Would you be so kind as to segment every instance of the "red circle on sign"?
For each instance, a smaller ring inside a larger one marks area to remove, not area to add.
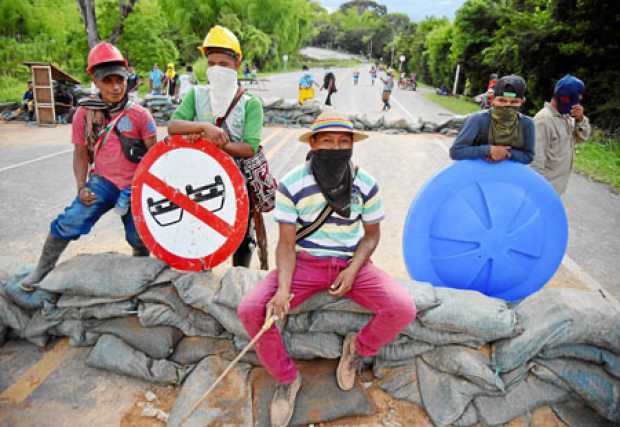
[[[247,189],[244,179],[238,167],[232,157],[207,140],[201,138],[192,143],[188,142],[185,138],[180,135],[176,135],[159,142],[150,149],[138,166],[133,180],[131,201],[133,218],[139,235],[147,247],[157,258],[161,259],[173,268],[186,271],[199,271],[212,268],[225,260],[234,253],[241,243],[247,230],[249,213]],[[233,184],[236,203],[235,223],[231,225],[199,204],[189,199],[186,195],[172,187],[168,186],[165,182],[149,172],[152,165],[165,154],[179,148],[193,149],[204,153],[214,159],[225,171]],[[225,243],[212,253],[204,257],[196,258],[188,258],[177,255],[164,248],[155,238],[149,229],[144,216],[144,206],[142,206],[142,193],[145,184],[168,199],[226,238]]]

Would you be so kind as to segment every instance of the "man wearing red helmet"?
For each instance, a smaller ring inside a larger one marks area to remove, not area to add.
[[[20,283],[21,292],[33,292],[35,284],[41,281],[54,267],[58,259],[71,240],[76,240],[82,235],[87,234],[103,214],[114,208],[120,214],[125,230],[126,239],[133,249],[134,256],[149,256],[148,251],[137,234],[129,207],[131,181],[141,158],[156,141],[156,125],[150,113],[143,107],[128,100],[127,85],[128,71],[127,62],[119,50],[111,44],[103,42],[92,48],[88,56],[88,71],[99,91],[98,95],[80,100],[72,124],[72,141],[74,145],[73,168],[77,192],[75,199],[53,222],[36,269]]]

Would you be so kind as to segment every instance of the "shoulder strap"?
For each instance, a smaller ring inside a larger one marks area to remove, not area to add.
[[[333,208],[327,203],[326,205],[313,222],[302,227],[296,232],[296,242],[308,237],[320,228],[327,220],[333,212]],[[354,169],[354,173],[353,180],[355,180],[359,168],[357,165]]]
[[[97,155],[102,146],[106,143],[109,135],[112,130],[116,128],[116,125],[120,119],[124,116],[126,112],[131,106],[133,104],[132,101],[128,101],[124,109],[112,120],[99,132],[98,138],[94,146],[93,163]]]
[[[222,127],[226,119],[229,115],[238,102],[245,92],[245,89],[240,87],[228,108],[224,116],[216,119],[215,125],[218,127]]]

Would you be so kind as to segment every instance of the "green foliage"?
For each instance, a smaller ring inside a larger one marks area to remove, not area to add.
[[[444,85],[449,86],[453,78],[453,71],[456,64],[451,60],[450,55],[453,31],[452,24],[447,21],[432,30],[426,37],[428,65],[431,79],[434,85],[439,86]]]
[[[424,94],[429,100],[439,105],[456,114],[463,115],[471,114],[480,110],[480,106],[464,97],[444,96],[440,96],[433,92],[428,92]]]
[[[607,135],[600,131],[596,131],[593,136],[587,143],[579,144],[576,147],[576,152],[575,167],[577,171],[595,180],[612,185],[616,189],[620,189],[620,138]]]
[[[27,89],[26,80],[15,77],[9,76],[5,76],[0,79],[0,99],[2,102],[13,101],[21,101],[23,95]]]

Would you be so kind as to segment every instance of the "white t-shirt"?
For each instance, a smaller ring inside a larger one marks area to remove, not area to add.
[[[193,74],[186,73],[179,76],[179,82],[180,86],[179,91],[179,98],[183,98],[186,93],[193,87],[195,83],[195,79],[193,75]]]

